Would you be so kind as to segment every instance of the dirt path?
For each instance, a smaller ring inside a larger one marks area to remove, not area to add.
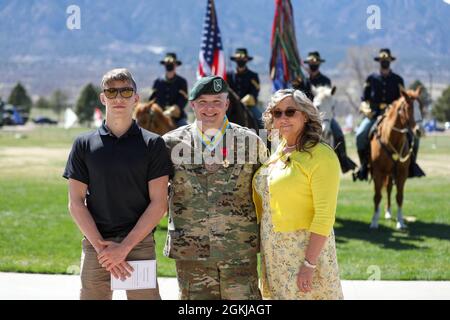
[[[61,175],[66,160],[70,150],[67,148],[54,148],[32,147],[5,147],[0,149],[0,176],[7,177],[11,177],[15,176],[20,177],[24,176],[33,177],[51,176],[56,174]]]

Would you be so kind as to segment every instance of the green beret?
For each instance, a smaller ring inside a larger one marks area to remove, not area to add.
[[[196,82],[190,92],[189,96],[189,100],[192,101],[196,99],[203,94],[213,94],[211,95],[217,94],[224,93],[228,92],[228,85],[222,77],[218,76],[208,76],[200,79]]]

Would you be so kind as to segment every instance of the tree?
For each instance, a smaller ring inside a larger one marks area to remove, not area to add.
[[[439,121],[450,121],[450,86],[448,86],[443,92],[440,98],[437,100],[432,109],[432,115]]]
[[[420,101],[422,102],[423,106],[424,112],[427,112],[430,105],[431,105],[432,101],[431,97],[427,89],[420,80],[415,80],[409,87],[409,89],[415,90],[416,88],[420,86],[422,87],[420,97]]]
[[[50,109],[51,107],[49,100],[47,98],[40,96],[39,98],[34,105],[34,108],[41,109]]]
[[[50,105],[53,111],[57,114],[59,119],[61,114],[68,106],[68,97],[66,93],[60,90],[55,90],[50,98]]]
[[[75,112],[79,118],[79,122],[83,124],[89,124],[92,122],[94,111],[96,107],[101,107],[101,103],[99,97],[100,89],[95,87],[94,85],[90,83],[83,88],[77,101],[75,108]]]
[[[372,59],[375,55],[376,49],[371,47],[361,47],[355,46],[347,49],[347,52],[343,62],[338,65],[338,70],[346,79],[345,90],[339,90],[338,92],[342,93],[347,99],[350,105],[354,111],[358,112],[361,102],[360,98],[364,88],[367,77],[372,73],[376,65]]]
[[[19,106],[24,107],[27,112],[29,112],[32,106],[32,101],[30,97],[28,95],[23,85],[19,82],[12,90],[7,103],[11,104],[15,106]]]

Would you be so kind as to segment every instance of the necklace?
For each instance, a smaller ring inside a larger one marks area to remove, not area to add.
[[[225,115],[223,122],[221,130],[216,133],[216,135],[211,138],[206,135],[202,132],[200,127],[196,125],[197,127],[197,134],[200,138],[202,142],[209,151],[210,151],[214,150],[221,141],[222,141],[225,134],[226,130],[230,127],[228,118]]]

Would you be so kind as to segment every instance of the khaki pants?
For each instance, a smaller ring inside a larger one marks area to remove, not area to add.
[[[81,282],[82,286],[80,296],[80,300],[111,300],[113,293],[111,289],[111,274],[99,264],[97,257],[97,253],[94,248],[85,237],[82,242],[81,275]],[[155,249],[153,235],[151,234],[144,239],[131,251],[127,257],[126,261],[141,260],[151,260],[155,259]],[[158,286],[154,289],[132,290],[126,291],[128,300],[161,300]],[[105,240],[111,241],[121,242],[124,238],[109,238]]]
[[[257,262],[235,264],[229,264],[224,261],[192,261],[176,260],[177,275],[180,291],[180,300],[261,300],[261,295],[258,287]]]

